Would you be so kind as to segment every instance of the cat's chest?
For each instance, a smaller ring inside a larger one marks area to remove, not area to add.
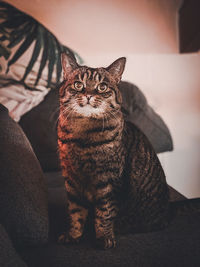
[[[120,146],[113,143],[109,143],[111,144],[101,144],[97,146],[93,147],[89,147],[83,148],[75,144],[71,145],[68,145],[68,149],[67,147],[68,153],[69,163],[74,166],[77,166],[77,171],[78,169],[83,173],[87,173],[87,172],[91,173],[92,171],[96,171],[99,169],[105,169],[107,165],[112,165],[112,163],[116,162],[122,155],[122,148],[120,151],[119,147]]]
[[[67,152],[68,150],[67,159],[68,157],[67,164],[68,170],[68,174],[73,173],[80,181],[84,188],[89,188],[90,185],[94,184],[97,180],[106,179],[113,177],[113,179],[120,177],[123,170],[125,158],[123,149],[121,148],[120,144],[117,145],[113,143],[111,144],[106,144],[102,145],[102,144],[95,147],[81,148],[75,144],[71,145],[68,145]]]

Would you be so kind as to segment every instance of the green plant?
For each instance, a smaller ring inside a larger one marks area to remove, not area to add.
[[[32,17],[24,13],[7,3],[0,1],[0,15],[1,19],[0,28],[0,56],[4,56],[8,61],[8,65],[7,72],[9,71],[9,67],[17,61],[27,50],[34,42],[34,48],[29,62],[26,68],[23,76],[21,80],[21,83],[25,84],[25,80],[28,75],[31,71],[40,54],[41,54],[41,59],[40,64],[34,86],[38,84],[46,64],[48,68],[48,74],[47,87],[50,87],[52,83],[52,75],[54,70],[56,69],[56,79],[58,83],[60,81],[61,71],[61,63],[60,54],[64,52],[71,55],[72,57],[76,56],[80,62],[82,62],[81,58],[73,51],[69,48],[61,44],[56,37],[47,30],[43,25],[38,22]],[[11,50],[18,45],[20,45],[16,51],[10,59]]]

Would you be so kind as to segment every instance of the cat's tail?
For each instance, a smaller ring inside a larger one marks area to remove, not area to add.
[[[176,217],[178,215],[184,215],[193,213],[200,212],[200,198],[194,198],[192,199],[188,199],[179,201],[171,202],[170,203],[170,211],[172,218]]]
[[[179,201],[171,202],[169,202],[169,208],[166,213],[162,218],[162,220],[155,224],[142,225],[140,220],[140,224],[136,219],[137,218],[132,218],[128,216],[130,214],[127,214],[123,216],[119,216],[115,223],[115,232],[118,234],[139,233],[144,232],[148,232],[162,230],[173,222],[173,219],[182,215],[189,215],[193,213],[200,213],[200,198],[195,198],[193,199],[187,199]]]

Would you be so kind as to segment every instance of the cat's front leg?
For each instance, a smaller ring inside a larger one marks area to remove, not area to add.
[[[88,211],[87,209],[82,206],[78,205],[77,203],[70,200],[68,200],[68,215],[70,220],[69,229],[67,233],[63,233],[59,238],[58,242],[61,243],[65,244],[70,243],[78,243],[83,233],[83,231],[86,219],[87,219]]]
[[[114,219],[116,216],[116,204],[114,203],[113,194],[110,187],[103,190],[98,190],[97,195],[95,210],[95,222],[96,240],[97,246],[104,249],[112,248],[116,246],[116,242],[114,232]]]

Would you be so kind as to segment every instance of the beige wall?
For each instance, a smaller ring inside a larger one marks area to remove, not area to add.
[[[25,0],[9,0],[8,2],[12,3],[35,17],[45,25],[65,44],[76,50],[85,58],[89,55],[93,55],[101,53],[107,54],[114,53],[125,55],[133,53],[176,53],[178,50],[177,17],[177,11],[180,4],[181,0],[33,0],[29,1]]]

